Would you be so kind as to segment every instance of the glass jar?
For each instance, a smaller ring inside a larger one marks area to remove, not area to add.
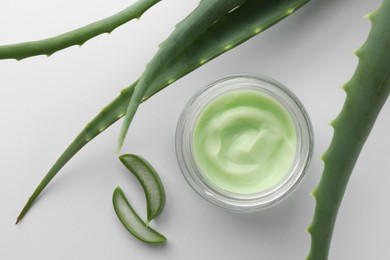
[[[304,176],[310,161],[313,149],[313,133],[311,123],[308,115],[305,109],[299,100],[291,91],[275,80],[263,76],[255,75],[234,75],[215,81],[203,89],[193,96],[184,109],[178,122],[176,133],[176,153],[179,165],[184,176],[192,188],[204,198],[210,202],[227,209],[238,212],[249,212],[262,210],[274,205],[290,195],[296,188]],[[282,178],[270,187],[252,192],[239,192],[222,187],[210,178],[210,174],[203,172],[208,169],[202,169],[195,155],[194,132],[197,126],[197,122],[203,111],[217,99],[236,91],[254,91],[260,93],[283,107],[291,119],[295,134],[294,139],[296,143],[291,165]]]

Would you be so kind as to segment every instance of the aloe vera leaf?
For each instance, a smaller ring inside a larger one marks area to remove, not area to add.
[[[161,213],[165,205],[165,192],[164,187],[158,174],[152,166],[142,157],[138,155],[131,154],[120,155],[119,159],[128,170],[133,173],[140,183],[143,188],[145,194],[147,207],[147,222],[149,222]]]
[[[276,0],[272,1],[264,0],[248,0],[245,4],[230,13],[211,27],[188,48],[179,55],[160,72],[156,79],[148,88],[144,96],[143,102],[153,95],[173,82],[216,57],[230,50],[267,29],[288,16],[297,10],[310,0],[295,0],[291,1],[285,0]],[[160,84],[165,81],[169,84]]]
[[[41,181],[32,194],[18,216],[16,222],[17,225],[30,208],[39,195],[48,184],[69,160],[83,147],[90,141],[106,129],[112,124],[124,116],[125,110],[124,101],[131,97],[136,83],[123,90],[119,96],[111,102],[103,109],[98,114],[95,118],[92,119],[76,137],[73,141],[61,155]]]
[[[131,206],[124,194],[121,188],[118,186],[114,191],[112,200],[114,209],[118,217],[123,225],[133,236],[142,241],[151,244],[160,244],[165,243],[167,239],[161,234],[156,231],[150,227],[142,220]]]
[[[40,40],[0,46],[0,59],[12,59],[21,60],[30,57],[40,55],[45,55],[49,56],[60,50],[76,45],[80,46],[92,38],[104,33],[110,33],[118,27],[134,19],[139,19],[143,13],[162,0],[140,0],[120,12],[101,20],[92,23],[83,27],[49,38]]]
[[[204,36],[199,38],[194,44],[188,47],[188,51],[184,51],[167,66],[164,68],[148,90],[143,100],[143,102],[181,77],[187,74],[206,63],[212,59],[231,49],[225,47],[231,45],[232,48],[238,45],[248,39],[260,33],[269,27],[291,14],[310,0],[277,0],[273,1],[263,0],[248,0],[248,3],[230,13],[208,29]],[[112,124],[125,115],[128,102],[132,95],[137,81],[130,86],[122,91],[119,96],[107,105],[100,113],[95,116],[77,136],[64,152],[60,156],[36,188],[23,208],[17,219],[17,223],[22,219],[39,195],[67,162],[82,148]],[[262,2],[266,8],[253,8]]]
[[[167,39],[161,43],[157,52],[150,62],[148,63],[144,72],[137,84],[134,92],[129,102],[126,113],[119,136],[118,143],[118,152],[120,151],[132,120],[139,105],[141,103],[145,93],[161,69],[174,59],[175,55],[190,46],[193,41],[202,34],[211,26],[229,12],[243,4],[247,0],[202,0],[196,8],[185,18],[181,22],[177,24],[175,29]]]
[[[372,27],[366,41],[362,47],[356,51],[359,61],[356,71],[350,81],[343,86],[346,93],[346,99],[342,110],[338,116],[332,123],[334,134],[330,146],[323,156],[324,170],[320,183],[313,192],[316,202],[315,214],[312,223],[308,229],[312,238],[311,249],[307,260],[327,260],[333,231],[339,207],[346,189],[348,181],[361,150],[373,126],[378,115],[390,92],[390,0],[384,0],[380,8],[367,16],[372,22]]]

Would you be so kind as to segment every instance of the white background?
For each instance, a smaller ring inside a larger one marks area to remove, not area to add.
[[[55,54],[49,58],[41,56],[17,62],[13,60],[0,60],[0,259],[187,259],[232,259],[304,260],[309,251],[310,237],[306,230],[313,216],[314,200],[310,192],[318,183],[323,167],[320,157],[330,142],[333,130],[328,124],[340,111],[345,96],[340,86],[350,79],[358,61],[352,52],[364,42],[370,27],[370,21],[361,17],[380,5],[380,0],[313,0],[296,13],[265,32],[211,62],[180,80],[142,105],[132,125],[123,151],[143,155],[152,163],[161,175],[167,194],[167,204],[163,213],[152,225],[170,240],[165,246],[151,246],[143,244],[129,235],[119,222],[112,208],[111,195],[116,185],[121,185],[130,200],[141,216],[145,216],[144,196],[139,185],[120,163],[115,154],[120,124],[116,124],[88,145],[60,172],[19,225],[14,225],[16,217],[29,196],[46,172],[86,123],[122,89],[138,78],[147,62],[155,52],[158,44],[171,32],[175,24],[195,7],[198,0],[165,0],[146,13],[140,21],[133,21],[117,29],[110,35],[102,35],[88,42],[82,47],[73,47]],[[269,211],[250,215],[229,213],[206,202],[189,187],[181,174],[175,157],[174,142],[175,127],[180,113],[190,97],[207,84],[221,77],[239,73],[256,73],[272,77],[292,89],[306,107],[312,119],[316,144],[312,164],[301,186],[288,201]],[[331,260],[389,259],[390,203],[389,146],[390,106],[387,102],[381,113],[353,173],[338,217],[330,254]],[[0,4],[0,45],[49,37],[75,28],[110,15],[124,8],[133,1],[118,0],[50,1],[2,0]]]

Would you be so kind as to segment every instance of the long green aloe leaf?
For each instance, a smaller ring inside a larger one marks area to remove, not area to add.
[[[324,166],[323,174],[319,185],[313,192],[316,202],[315,216],[311,225],[308,229],[312,237],[311,250],[307,260],[327,260],[332,236],[337,215],[349,178],[362,148],[373,126],[378,115],[390,92],[390,0],[384,0],[380,8],[367,16],[372,22],[372,27],[367,40],[363,46],[355,52],[360,61],[352,78],[344,87],[347,95],[343,108],[339,115],[332,123],[334,130],[334,135],[329,148],[323,156]]]
[[[0,59],[14,59],[21,60],[30,57],[40,55],[45,55],[49,56],[58,51],[75,45],[81,45],[92,38],[104,33],[110,33],[118,27],[134,19],[138,19],[142,14],[161,0],[140,0],[118,13],[106,18],[66,33],[53,37],[41,40],[0,46]]]
[[[153,81],[143,99],[146,100],[181,77],[185,75],[216,57],[263,31],[289,15],[308,2],[310,0],[276,0],[272,1],[264,0],[248,0],[246,4],[230,13],[212,26],[190,46],[169,63],[159,74],[157,78]],[[70,159],[82,148],[89,142],[114,123],[125,115],[128,103],[133,93],[136,82],[122,91],[120,95],[104,108],[95,118],[91,120],[68,147],[61,155],[37,187],[22,210],[18,217],[17,224],[23,217],[43,190]]]
[[[160,44],[160,48],[152,59],[147,65],[145,71],[141,77],[130,100],[123,123],[118,142],[118,152],[120,151],[132,120],[139,105],[142,101],[144,95],[156,76],[158,75],[160,70],[166,66],[169,62],[173,60],[177,53],[179,53],[188,47],[198,37],[205,32],[205,31],[229,12],[245,3],[246,0],[202,0],[194,11],[189,14],[185,19],[178,24],[173,32],[165,41]]]
[[[155,81],[148,87],[143,100],[146,100],[159,91],[175,81],[182,76],[199,67],[216,57],[228,51],[251,38],[264,31],[288,16],[310,1],[311,0],[276,0],[272,1],[266,0],[249,0],[235,11],[230,13],[209,29],[188,48],[179,55],[161,71]],[[164,85],[160,83],[167,81]]]

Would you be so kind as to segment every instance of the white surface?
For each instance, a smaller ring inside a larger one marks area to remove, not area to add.
[[[323,165],[320,157],[330,142],[332,131],[328,124],[338,113],[344,100],[344,93],[339,87],[351,77],[358,61],[352,52],[364,42],[370,27],[369,21],[361,17],[381,4],[379,0],[314,0],[290,17],[270,29],[180,80],[142,105],[133,123],[123,151],[144,155],[158,170],[167,190],[167,203],[164,213],[151,225],[168,237],[168,245],[158,247],[144,245],[130,236],[120,224],[111,206],[111,195],[116,185],[121,185],[139,213],[144,216],[145,208],[142,190],[133,178],[123,168],[115,154],[120,124],[116,124],[88,145],[61,171],[20,224],[14,225],[16,217],[30,194],[54,161],[87,122],[124,87],[135,80],[155,51],[158,43],[166,37],[176,23],[194,7],[199,0],[166,0],[151,10],[138,22],[131,22],[107,35],[100,36],[81,47],[73,47],[49,57],[37,57],[18,62],[11,60],[0,61],[0,144],[0,259],[226,259],[302,260],[306,257],[310,244],[310,235],[305,231],[313,216],[314,200],[308,193],[318,184]],[[314,126],[316,145],[313,161],[306,178],[295,194],[287,201],[273,210],[259,214],[243,215],[226,212],[206,202],[189,187],[180,173],[174,150],[174,132],[179,115],[187,100],[201,87],[221,77],[241,72],[262,74],[278,80],[293,90],[307,108]],[[355,168],[340,211],[331,247],[330,259],[389,259],[388,243],[390,208],[388,201],[390,180],[388,160],[390,141],[388,137],[390,106],[387,102]],[[0,45],[51,36],[69,30],[115,13],[128,5],[130,1],[94,1],[2,0],[0,4]]]

